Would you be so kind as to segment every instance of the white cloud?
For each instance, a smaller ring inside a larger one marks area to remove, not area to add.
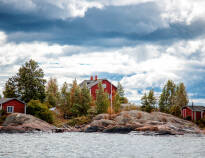
[[[4,32],[0,32],[0,45],[4,44],[6,41],[7,40],[7,36]]]
[[[86,78],[81,77],[105,72],[119,74],[123,76],[121,82],[125,88],[128,98],[132,101],[139,102],[141,95],[136,89],[144,90],[148,87],[161,87],[166,80],[170,79],[187,83],[191,81],[196,82],[204,79],[196,73],[204,73],[203,68],[199,70],[199,66],[205,66],[205,40],[198,40],[182,41],[169,46],[164,46],[148,44],[137,45],[134,47],[127,47],[101,50],[96,48],[90,47],[73,46],[69,45],[49,44],[45,42],[20,43],[18,44],[6,41],[7,36],[4,32],[1,32],[0,47],[1,51],[0,52],[0,91],[2,91],[4,84],[8,78],[16,73],[21,65],[26,61],[31,58],[39,62],[40,66],[43,68],[47,78],[52,77],[57,77],[60,86],[64,81],[71,82],[76,77],[80,81]]]
[[[204,5],[205,7],[205,1],[203,0],[165,0],[158,0],[158,4],[161,8],[162,9],[162,13],[161,16],[171,22],[185,22],[189,25],[192,21],[197,19],[198,18],[203,18],[205,14]]]

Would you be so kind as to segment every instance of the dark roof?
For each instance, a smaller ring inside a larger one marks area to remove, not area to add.
[[[93,86],[99,83],[100,82],[104,81],[102,80],[107,80],[109,82],[107,79],[100,79],[96,80],[84,80],[80,85],[81,89],[85,83],[86,85],[89,89]],[[113,86],[117,88],[117,87],[112,84]]]
[[[16,98],[4,98],[0,99],[0,104],[2,104],[8,102],[12,100],[16,100],[23,103],[24,105],[25,103],[24,102]]]
[[[183,108],[187,107],[193,111],[205,111],[205,106],[197,106],[193,105],[195,106],[187,106],[183,107]]]

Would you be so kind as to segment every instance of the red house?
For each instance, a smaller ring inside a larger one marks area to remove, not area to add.
[[[16,98],[2,98],[4,99],[0,99],[0,109],[3,109],[4,110],[8,113],[15,113],[13,112],[18,113],[26,113],[26,104],[23,102]]]
[[[92,75],[90,78],[90,80],[84,80],[80,85],[81,89],[85,83],[86,85],[90,91],[90,93],[94,100],[95,98],[96,100],[96,91],[98,88],[98,83],[100,83],[101,81],[103,88],[104,86],[104,91],[108,93],[110,99],[112,95],[113,96],[117,90],[117,87],[111,83],[111,82],[106,79],[98,79],[96,75],[94,80]]]
[[[193,106],[186,106],[182,107],[181,112],[182,117],[185,118],[189,117],[192,119],[190,120],[196,121],[202,119],[204,116],[205,118],[205,107],[203,106],[195,106],[191,105]]]

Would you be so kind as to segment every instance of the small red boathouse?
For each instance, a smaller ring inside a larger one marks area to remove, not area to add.
[[[182,117],[185,119],[189,117],[192,119],[190,120],[196,121],[202,119],[204,116],[205,118],[205,107],[203,106],[197,106],[191,105],[193,106],[186,106],[182,107],[181,112]]]
[[[2,98],[4,99],[0,99],[0,109],[2,109],[6,111],[8,113],[26,113],[26,104],[20,100],[16,98]]]

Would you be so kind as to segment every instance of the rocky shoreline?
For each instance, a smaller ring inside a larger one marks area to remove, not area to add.
[[[134,132],[138,134],[149,135],[173,135],[196,134],[202,134],[203,132],[193,123],[173,116],[168,114],[157,112],[148,113],[136,110],[130,111],[124,111],[120,113],[111,116],[108,114],[100,114],[94,117],[91,123],[84,125],[76,127],[72,127],[65,125],[61,128],[58,128],[45,122],[33,116],[24,114],[14,113],[8,116],[2,126],[0,126],[0,133],[21,133],[41,131],[44,132],[53,132],[57,133],[64,132],[92,132],[115,133],[120,133],[124,134],[127,133]]]

